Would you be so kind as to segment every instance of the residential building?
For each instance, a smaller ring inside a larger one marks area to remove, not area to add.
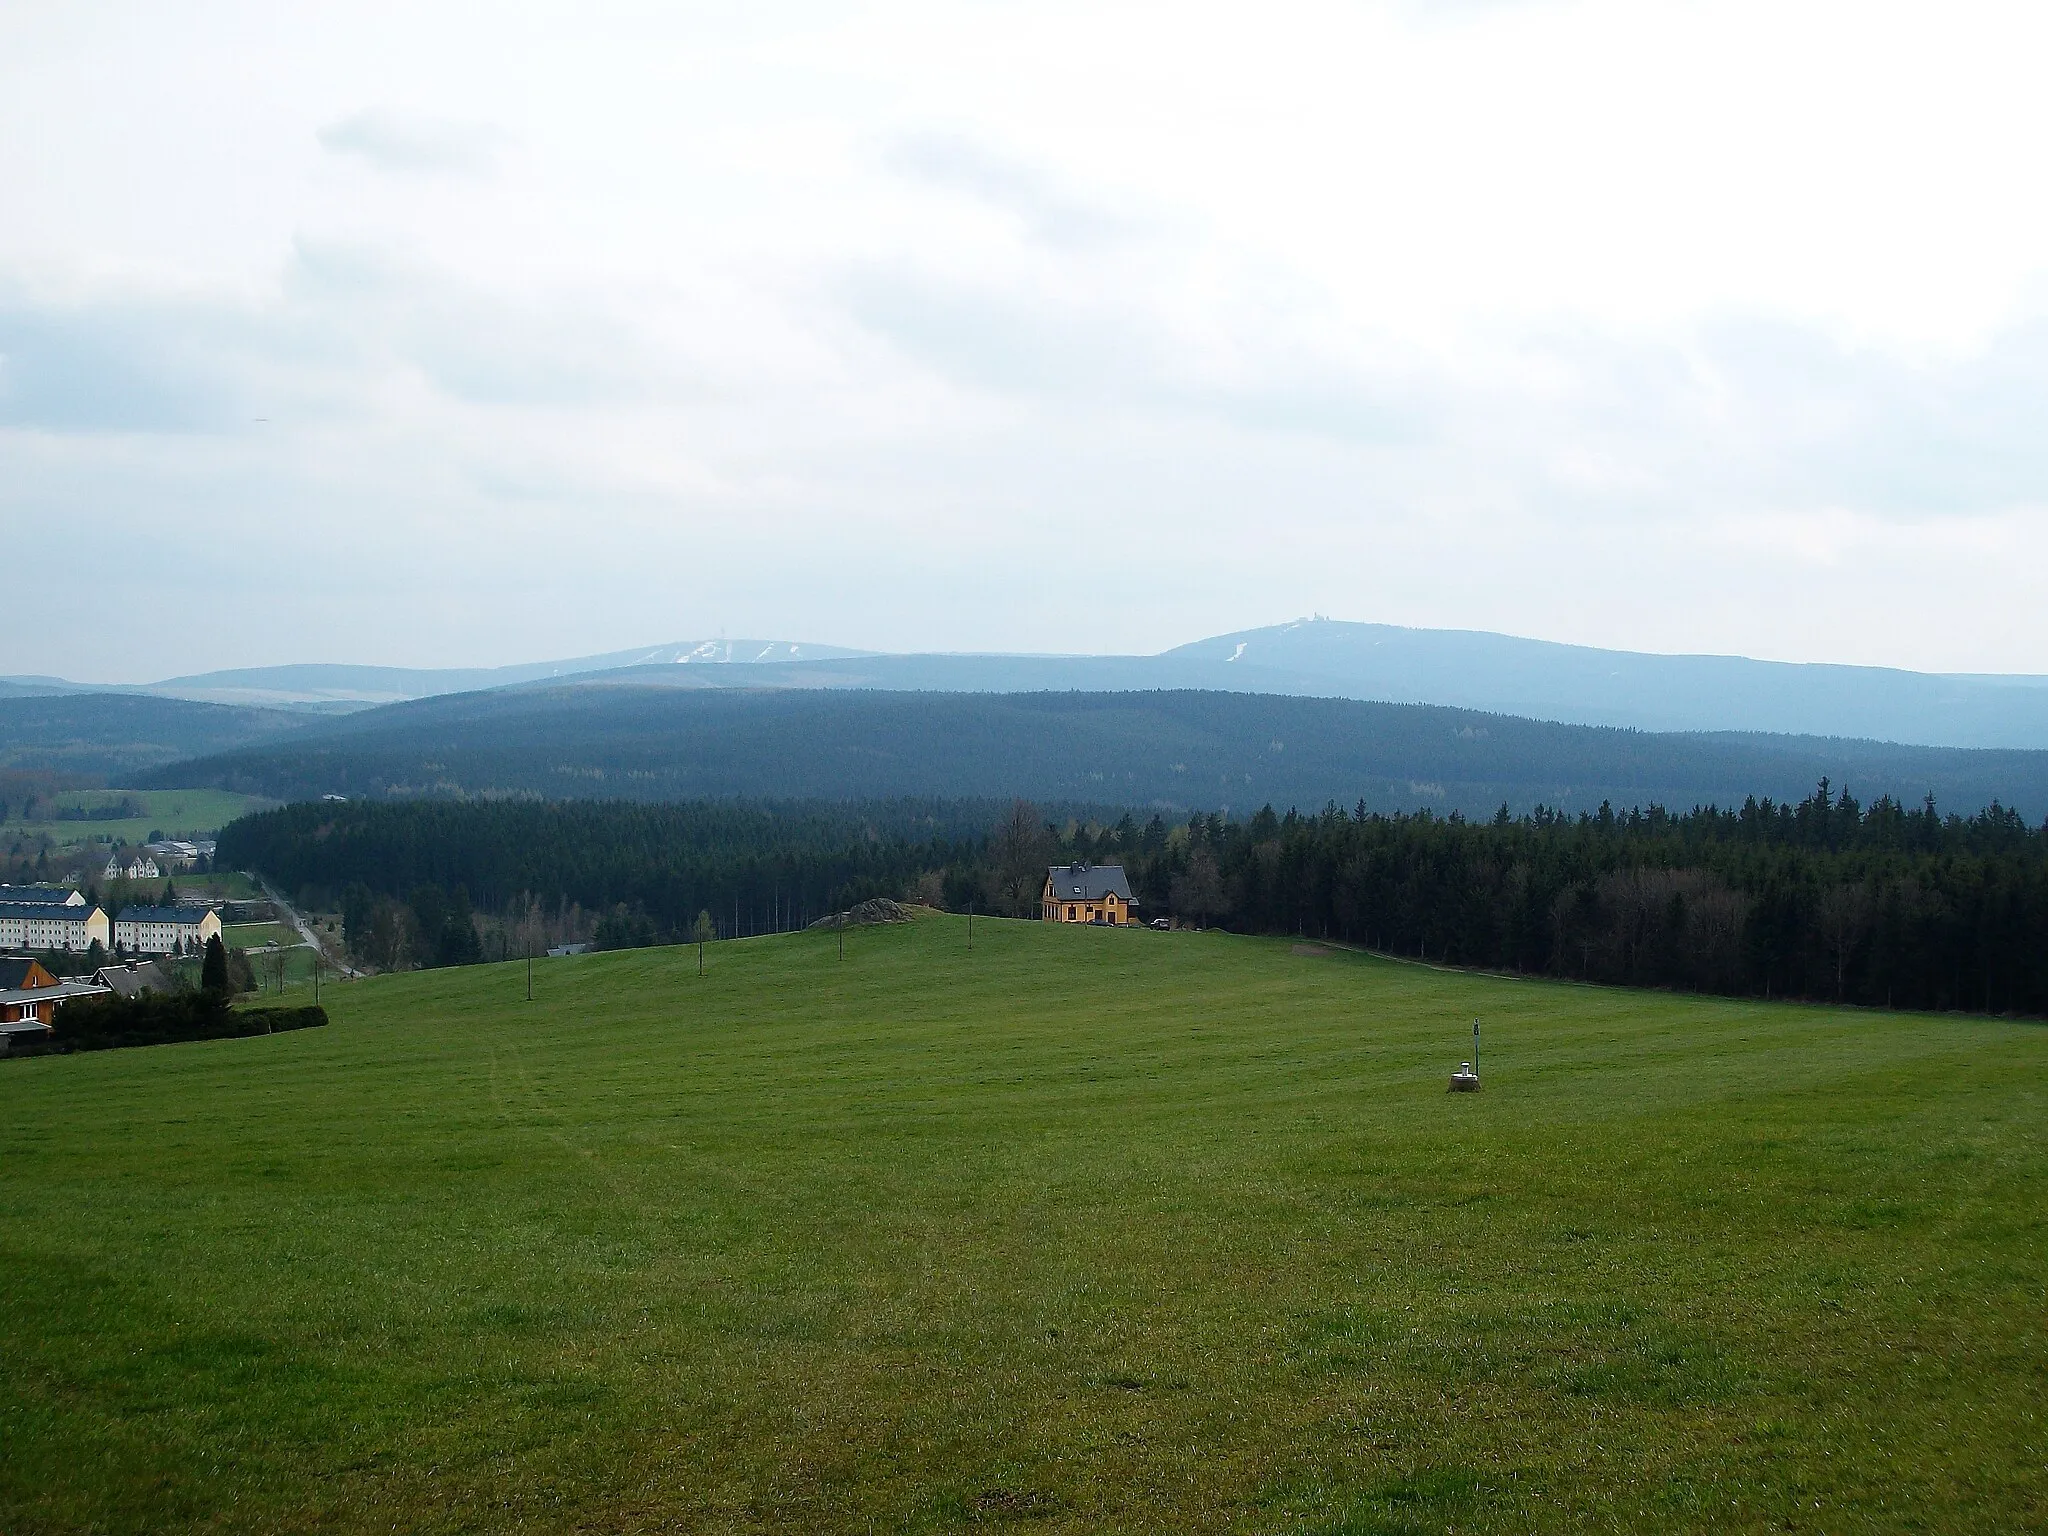
[[[13,1054],[42,1049],[50,1039],[57,1006],[77,998],[104,995],[108,989],[96,983],[57,978],[32,957],[0,957],[0,1054]]]
[[[156,860],[144,852],[114,853],[109,859],[103,871],[104,878],[137,880],[159,878],[162,872]]]
[[[1122,926],[1134,924],[1137,904],[1131,895],[1123,869],[1116,865],[1095,866],[1080,862],[1050,867],[1042,894],[1041,916],[1044,921]]]
[[[104,966],[94,973],[93,981],[125,999],[146,993],[170,991],[172,982],[169,972],[159,962],[147,961]]]
[[[212,910],[180,906],[166,907],[130,907],[121,909],[113,921],[113,940],[116,948],[126,953],[163,955],[193,952],[202,949],[208,939],[219,936],[222,930],[219,915]]]
[[[75,888],[60,886],[17,886],[0,884],[0,906],[84,905],[85,897]]]
[[[105,948],[111,941],[110,925],[104,910],[80,904],[0,905],[0,949],[84,952],[96,941]]]
[[[10,1022],[33,1017],[46,1024],[51,1023],[55,1003],[36,998],[33,994],[55,988],[60,980],[33,957],[0,956],[0,996],[10,1000],[0,1007],[0,1018]]]

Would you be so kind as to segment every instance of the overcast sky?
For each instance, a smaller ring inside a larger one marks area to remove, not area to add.
[[[15,558],[14,599],[0,607],[0,672],[136,680],[221,666],[324,659],[431,665],[533,660],[727,632],[890,649],[1146,650],[1309,613],[1621,646],[1960,670],[2048,672],[2048,96],[2040,5],[1451,3],[1199,7],[1033,4],[394,6],[351,3],[0,7],[0,520]]]

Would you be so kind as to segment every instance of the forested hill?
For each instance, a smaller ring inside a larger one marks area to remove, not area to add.
[[[1660,734],[1542,722],[1433,706],[1210,692],[955,694],[836,691],[706,691],[586,684],[449,696],[389,706],[315,726],[289,739],[167,766],[146,781],[161,786],[216,786],[288,799],[526,792],[550,798],[690,799],[732,797],[801,799],[1000,798],[1229,810],[1364,802],[1376,811],[1420,808],[1473,815],[1545,805],[1573,812],[1613,805],[1737,805],[1750,796],[1797,800],[1824,776],[1866,802],[1884,796],[1971,811],[1997,800],[2036,820],[2048,812],[2048,753],[1907,747],[1811,738]]]
[[[309,725],[311,717],[278,711],[109,692],[0,698],[0,768],[35,770],[81,780],[127,781],[146,770],[171,761],[286,736]]]

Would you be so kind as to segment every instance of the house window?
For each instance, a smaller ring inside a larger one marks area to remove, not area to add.
[[[1070,904],[1066,910],[1066,918],[1069,922],[1075,920],[1076,914],[1076,910],[1074,906]]]

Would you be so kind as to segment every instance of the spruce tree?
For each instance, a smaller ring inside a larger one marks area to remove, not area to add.
[[[209,937],[206,943],[201,976],[202,988],[205,992],[225,995],[230,989],[227,953],[219,935]]]

